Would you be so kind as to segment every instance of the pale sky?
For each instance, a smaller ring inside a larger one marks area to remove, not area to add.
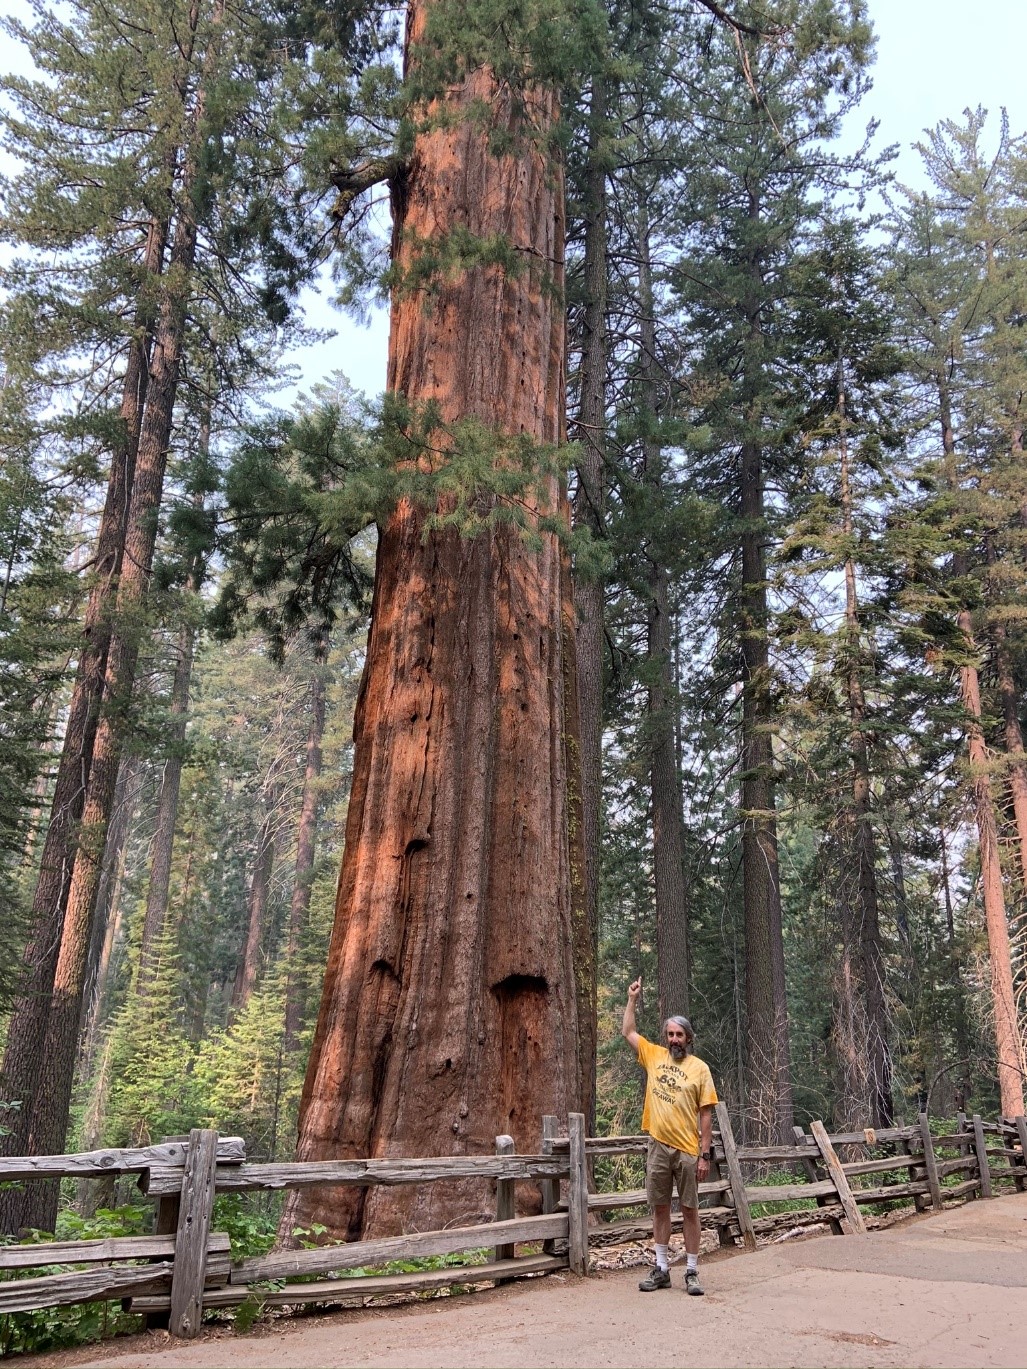
[[[869,12],[878,37],[877,60],[872,73],[874,88],[859,109],[851,115],[845,141],[856,143],[870,118],[879,118],[878,147],[897,143],[902,151],[895,167],[899,180],[916,185],[920,178],[918,157],[911,149],[924,130],[944,118],[959,118],[964,108],[982,104],[990,111],[989,128],[997,133],[1000,107],[1007,106],[1014,134],[1027,131],[1027,86],[1023,57],[1027,28],[1027,0],[869,0]],[[354,387],[374,397],[384,388],[388,317],[383,309],[368,329],[355,324],[329,305],[327,297],[308,292],[305,302],[311,326],[338,331],[335,338],[294,353],[305,390],[337,369],[345,372]],[[3,66],[21,67],[19,51],[8,47]],[[8,0],[7,13],[26,14],[26,0]],[[283,391],[278,402],[288,403],[288,391]]]
[[[925,129],[946,118],[959,118],[965,108],[983,105],[992,114],[989,123],[997,129],[1001,106],[1008,108],[1013,133],[1027,131],[1027,85],[1024,80],[1023,49],[1027,31],[1027,0],[869,0],[869,10],[877,36],[877,59],[872,73],[874,89],[864,102],[865,118],[879,118],[881,144],[898,142],[903,150],[899,165],[899,178],[909,180],[915,175],[918,157],[909,149]]]

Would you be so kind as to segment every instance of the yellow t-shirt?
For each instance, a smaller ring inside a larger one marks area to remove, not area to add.
[[[711,1073],[705,1062],[692,1054],[676,1061],[668,1049],[639,1037],[638,1062],[647,1071],[647,1086],[641,1128],[658,1141],[692,1155],[699,1155],[699,1108],[716,1104],[718,1100]]]

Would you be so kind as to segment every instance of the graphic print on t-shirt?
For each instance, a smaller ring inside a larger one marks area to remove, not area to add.
[[[647,1089],[642,1123],[643,1129],[659,1141],[693,1155],[699,1152],[699,1109],[717,1103],[717,1096],[710,1071],[705,1062],[692,1054],[676,1061],[667,1048],[639,1038],[638,1061],[647,1071]]]

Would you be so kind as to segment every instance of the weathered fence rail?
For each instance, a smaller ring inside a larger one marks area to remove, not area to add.
[[[255,1295],[267,1305],[360,1301],[383,1294],[412,1292],[471,1282],[498,1282],[569,1266],[585,1273],[588,1235],[574,1243],[575,1218],[546,1198],[578,1168],[584,1173],[584,1119],[572,1118],[573,1154],[514,1154],[511,1137],[497,1137],[496,1155],[272,1164],[247,1164],[242,1141],[202,1129],[157,1146],[62,1156],[0,1158],[0,1181],[138,1173],[141,1190],[157,1199],[154,1236],[0,1247],[0,1314],[116,1297],[153,1319],[166,1316],[172,1335],[194,1336],[204,1309],[236,1306]],[[327,1183],[367,1186],[489,1180],[496,1184],[495,1221],[375,1240],[287,1250],[231,1264],[228,1235],[210,1230],[217,1193],[278,1190]],[[494,1257],[486,1262],[409,1273],[349,1274],[390,1264],[491,1248]],[[542,1214],[516,1216],[515,1185],[526,1181],[543,1187]],[[22,1278],[21,1271],[63,1265],[90,1266]],[[541,1252],[516,1253],[524,1245],[542,1245]]]
[[[587,1273],[590,1246],[651,1233],[651,1218],[637,1213],[611,1222],[611,1214],[645,1207],[644,1189],[598,1191],[592,1176],[597,1159],[644,1154],[645,1136],[588,1138],[581,1114],[571,1114],[564,1135],[555,1117],[544,1117],[539,1154],[515,1154],[511,1137],[496,1137],[496,1155],[269,1164],[247,1162],[243,1142],[206,1129],[153,1146],[61,1156],[0,1158],[0,1182],[137,1173],[141,1189],[157,1199],[154,1236],[0,1246],[0,1314],[117,1297],[151,1318],[166,1318],[173,1335],[195,1335],[204,1310],[234,1306],[255,1296],[268,1306],[314,1302],[351,1303],[382,1295],[421,1292],[464,1283],[500,1282],[561,1268]],[[812,1122],[808,1134],[796,1127],[793,1145],[737,1145],[726,1106],[719,1104],[710,1178],[699,1186],[703,1225],[723,1243],[755,1248],[757,1235],[782,1227],[827,1223],[837,1232],[865,1230],[861,1207],[912,1201],[920,1211],[969,1196],[991,1197],[1002,1184],[1027,1192],[1027,1125],[1023,1117],[993,1123],[959,1114],[954,1131],[933,1136],[925,1114],[914,1125],[829,1135],[821,1122]],[[495,1220],[450,1229],[305,1249],[289,1249],[232,1263],[227,1235],[210,1230],[217,1193],[278,1190],[325,1183],[367,1187],[469,1180],[495,1182]],[[487,1262],[402,1273],[372,1272],[387,1264],[482,1250],[492,1253]],[[517,1216],[516,1184],[528,1182],[541,1194],[541,1214]],[[766,1212],[766,1206],[798,1204],[783,1211]],[[22,1278],[22,1270],[59,1270]]]
[[[1009,1183],[1015,1191],[1027,1191],[1027,1123],[1023,1117],[991,1123],[959,1114],[955,1132],[934,1137],[925,1113],[914,1125],[829,1135],[821,1122],[813,1121],[808,1134],[795,1127],[795,1145],[745,1146],[736,1144],[727,1107],[718,1104],[710,1179],[699,1185],[702,1225],[716,1230],[722,1244],[741,1243],[754,1249],[757,1236],[780,1228],[827,1223],[837,1233],[866,1230],[861,1207],[913,1202],[917,1210],[940,1209],[945,1202],[973,1196],[992,1197],[997,1183]],[[648,1142],[644,1135],[588,1139],[585,1152],[590,1159],[644,1153]],[[592,1230],[593,1244],[645,1236],[652,1231],[651,1217],[636,1215],[624,1220],[605,1223]],[[589,1194],[589,1211],[606,1216],[620,1209],[641,1208],[646,1202],[642,1188]],[[804,1172],[780,1183],[767,1180],[767,1171],[777,1165]],[[817,1206],[766,1213],[758,1210],[768,1205],[813,1202]],[[569,1139],[554,1135],[549,1144],[556,1155],[568,1149]],[[681,1225],[675,1202],[671,1221]],[[948,1181],[959,1174],[967,1177],[954,1183]]]

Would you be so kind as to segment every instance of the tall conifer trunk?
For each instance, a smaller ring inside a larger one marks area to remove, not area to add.
[[[3,1101],[19,1104],[18,1108],[0,1107],[0,1154],[30,1154],[32,1107],[41,1066],[62,932],[94,747],[111,637],[113,609],[123,557],[127,510],[132,488],[148,380],[152,332],[147,305],[140,303],[136,317],[137,332],[129,346],[122,388],[119,440],[112,453],[106,496],[93,557],[93,580],[83,620],[81,645],[31,911],[33,932],[24,954],[22,987],[9,1018],[0,1082]],[[143,249],[141,301],[162,270],[168,225],[155,219],[150,221]],[[26,1189],[0,1190],[0,1230],[14,1235],[23,1223]]]
[[[1001,710],[1003,746],[1007,757],[1008,784],[1016,831],[1019,873],[1023,890],[1027,894],[1027,762],[1020,719],[1020,694],[1015,680],[1012,653],[1008,631],[1003,621],[992,621],[989,629]],[[988,537],[986,547],[989,570],[997,561],[993,537]],[[1024,455],[1019,436],[1013,447],[1013,459],[1022,463]],[[1021,522],[1026,521],[1021,511]]]
[[[301,941],[308,922],[317,830],[318,788],[322,767],[322,743],[325,725],[326,700],[323,673],[327,644],[326,635],[319,642],[315,652],[314,671],[310,685],[310,720],[306,747],[300,818],[298,826],[293,894],[291,898],[286,960],[288,975],[286,993],[283,1053],[287,1054],[294,1050],[302,1025],[303,985],[297,972]]]
[[[138,992],[145,995],[152,981],[152,960],[166,926],[175,832],[178,814],[184,758],[183,751],[189,715],[190,695],[197,629],[187,615],[180,627],[171,690],[168,747],[162,770],[155,826],[149,853],[149,877],[139,956]],[[198,594],[204,577],[203,555],[197,551],[193,558],[185,586],[186,594],[191,597]],[[199,437],[199,453],[204,462],[209,458],[210,436],[210,412],[203,417]],[[193,505],[197,511],[203,510],[203,494],[194,496]]]
[[[858,985],[865,1013],[865,1039],[857,1046],[865,1068],[867,1088],[858,1103],[874,1128],[893,1125],[892,1069],[888,1044],[883,955],[880,928],[876,845],[871,813],[871,767],[865,729],[867,709],[861,663],[863,653],[855,561],[849,551],[844,562],[845,598],[845,677],[850,727],[850,749],[853,769],[851,851],[854,861],[854,928],[860,966]],[[840,472],[840,496],[843,533],[847,546],[852,546],[853,514],[846,408],[844,359],[838,358],[838,400]]]
[[[661,546],[647,545],[649,592],[647,604],[647,718],[652,824],[657,950],[657,986],[660,1019],[689,1011],[690,976],[687,901],[685,885],[682,804],[675,725],[676,693],[673,676],[671,617],[668,577]],[[656,431],[658,415],[655,311],[647,202],[643,191],[638,208],[639,299],[640,309],[640,410],[645,430],[643,437],[643,480],[654,504],[659,499],[663,475],[663,453]]]
[[[582,455],[577,467],[578,488],[574,503],[574,524],[586,527],[596,539],[603,535],[606,494],[606,423],[608,254],[607,249],[607,193],[603,146],[606,133],[607,103],[605,78],[601,72],[594,75],[591,95],[584,212],[585,223],[583,272],[584,300],[578,424]],[[573,593],[577,616],[576,645],[580,724],[581,820],[584,861],[584,902],[594,961],[598,959],[601,844],[604,626],[604,585],[598,577],[578,580]]]
[[[94,920],[87,962],[84,995],[86,1021],[81,1048],[81,1071],[86,1074],[91,1070],[98,1032],[103,1020],[103,1001],[121,904],[128,838],[142,786],[142,766],[138,757],[127,755],[119,768],[113,805],[114,810],[110,827],[97,899],[97,914]]]
[[[247,905],[247,918],[246,931],[240,950],[230,1003],[229,1022],[236,1020],[244,1010],[256,985],[259,973],[261,948],[265,926],[275,851],[275,794],[270,792],[265,795],[265,813],[257,837]]]
[[[132,697],[170,442],[186,326],[186,310],[198,239],[198,210],[205,197],[201,141],[206,118],[205,89],[201,83],[190,119],[183,174],[167,272],[160,293],[133,477],[126,513],[124,548],[103,685],[104,710],[97,725],[81,818],[81,826],[53,976],[53,991],[42,1037],[41,1065],[33,1094],[27,1138],[28,1154],[59,1153],[67,1130],[88,957],[104,850],[122,748],[125,714]],[[22,1223],[51,1229],[56,1216],[57,1193],[40,1184],[24,1200]],[[204,78],[212,74],[218,52],[216,37],[204,58]],[[219,0],[213,20],[219,25],[224,11]]]
[[[790,1140],[793,1114],[776,816],[773,743],[774,726],[770,666],[763,458],[761,439],[764,350],[761,304],[764,291],[759,250],[752,247],[746,264],[752,291],[745,305],[746,338],[742,363],[743,419],[745,429],[740,456],[741,576],[738,612],[742,673],[741,806],[745,939],[746,1061],[746,1136]],[[758,225],[761,209],[757,195],[750,190],[749,219]]]
[[[1024,1061],[1017,1021],[1009,935],[987,748],[983,730],[978,668],[968,660],[977,652],[971,611],[963,607],[956,616],[968,661],[959,671],[961,697],[967,716],[967,739],[971,787],[978,830],[981,884],[989,951],[992,1007],[997,1055],[996,1068],[1003,1114],[1009,1118],[1024,1113],[1023,1069]],[[950,488],[957,489],[955,446],[951,399],[946,377],[942,371],[938,378],[939,409],[944,460]],[[967,573],[966,556],[960,552],[953,557],[952,573],[957,580]]]
[[[568,809],[578,783],[567,772],[578,739],[566,730],[576,708],[565,561],[557,538],[545,532],[536,546],[500,523],[466,540],[451,530],[426,530],[423,512],[404,500],[380,532],[367,661],[355,717],[354,772],[335,921],[320,1011],[301,1105],[298,1158],[491,1153],[497,1133],[511,1133],[519,1149],[537,1146],[542,1114],[579,1109],[589,1087],[580,1078],[574,920],[584,921]],[[530,89],[512,100],[483,68],[447,89],[444,118],[419,131],[401,184],[394,187],[394,257],[401,273],[454,230],[481,239],[500,233],[514,248],[523,267],[458,265],[441,281],[429,310],[418,292],[397,288],[392,304],[388,385],[414,405],[433,400],[448,424],[471,417],[502,433],[553,445],[563,437],[563,209],[559,171],[532,140],[517,107],[522,96],[535,128],[545,132],[556,115],[551,95]],[[424,1186],[295,1194],[283,1214],[283,1233],[316,1219],[340,1236],[434,1227],[492,1208],[485,1186]],[[497,156],[472,109],[488,107],[493,125],[515,136],[514,150]],[[408,9],[408,58],[415,61],[429,6],[417,0]],[[554,479],[541,512],[566,511]]]

